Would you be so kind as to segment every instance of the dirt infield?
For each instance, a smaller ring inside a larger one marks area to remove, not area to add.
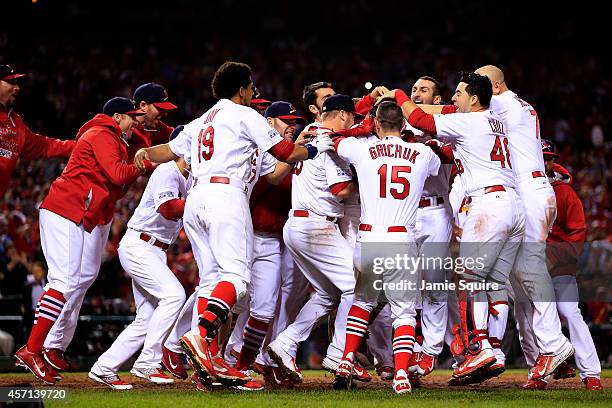
[[[526,380],[526,371],[516,370],[504,373],[500,377],[489,380],[481,384],[464,387],[448,387],[447,382],[451,372],[446,370],[441,372],[434,372],[429,376],[422,379],[422,389],[441,389],[463,391],[467,389],[487,391],[498,389],[518,389]],[[306,372],[306,377],[303,384],[296,386],[295,390],[309,391],[330,389],[333,378],[332,374],[322,374],[321,372],[311,373]],[[107,389],[104,385],[98,384],[87,378],[87,373],[70,373],[57,385],[63,388],[74,389]],[[177,380],[173,385],[165,386],[153,385],[141,379],[132,376],[127,373],[123,373],[121,378],[134,385],[135,389],[143,390],[152,389],[159,390],[165,387],[175,390],[195,390],[190,380],[183,381]],[[44,386],[41,382],[33,381],[33,376],[26,373],[10,374],[0,376],[0,386],[11,386],[30,383],[35,386]],[[570,379],[560,380],[551,380],[547,389],[582,389],[583,385],[578,377]],[[358,383],[357,387],[375,390],[388,388],[391,384],[380,381],[376,376],[371,383]],[[604,389],[612,389],[612,378],[601,378]],[[260,377],[256,377],[259,381],[263,381]]]

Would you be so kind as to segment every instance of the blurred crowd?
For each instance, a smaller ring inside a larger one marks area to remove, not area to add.
[[[609,114],[612,110],[612,81],[608,75],[610,64],[595,46],[575,47],[572,55],[562,51],[564,46],[570,48],[580,31],[573,20],[554,19],[556,40],[549,45],[547,54],[528,36],[546,36],[546,24],[522,32],[509,21],[499,21],[498,31],[513,29],[513,36],[496,37],[496,42],[473,47],[473,34],[459,23],[474,16],[471,7],[457,3],[444,5],[451,10],[443,15],[434,6],[427,36],[415,34],[408,22],[390,12],[387,27],[375,28],[370,20],[375,10],[371,2],[357,1],[346,7],[340,6],[339,14],[320,13],[316,33],[309,22],[307,4],[283,5],[272,16],[264,7],[248,5],[237,16],[231,31],[218,29],[228,22],[226,13],[238,4],[229,0],[212,6],[220,19],[208,18],[205,26],[199,19],[206,14],[201,9],[186,10],[192,3],[179,0],[164,16],[124,10],[133,29],[121,34],[136,37],[127,42],[119,33],[95,28],[94,12],[78,1],[60,10],[44,9],[44,14],[28,8],[29,35],[24,37],[8,23],[6,32],[0,33],[0,51],[3,61],[29,73],[15,107],[34,131],[64,139],[73,138],[80,125],[100,110],[103,102],[113,95],[130,96],[137,85],[152,81],[164,84],[179,109],[166,120],[172,125],[184,124],[208,109],[213,102],[209,84],[215,68],[227,59],[245,61],[254,68],[254,81],[265,99],[289,101],[304,113],[300,103],[303,85],[321,80],[332,81],[335,90],[355,96],[366,94],[365,82],[408,90],[420,75],[431,75],[441,81],[446,102],[450,100],[461,69],[473,69],[488,62],[503,67],[509,87],[537,108],[543,136],[556,142],[561,155],[558,161],[572,173],[575,187],[583,203],[587,219],[589,244],[583,255],[580,269],[598,295],[586,304],[585,313],[590,323],[610,323],[609,303],[612,297],[607,281],[594,278],[612,270],[612,229],[610,201],[612,162]],[[0,200],[0,298],[21,300],[9,307],[2,303],[2,314],[31,314],[33,292],[44,283],[44,265],[39,240],[37,208],[52,182],[66,164],[61,160],[20,161],[8,191]],[[130,281],[120,267],[116,250],[130,216],[139,200],[147,180],[140,178],[118,204],[99,279],[90,290],[82,309],[85,314],[133,314]],[[184,233],[169,252],[168,262],[189,294],[197,283],[197,268]],[[57,23],[52,42],[47,38],[49,32],[36,22],[51,18]],[[339,15],[359,29],[344,33],[337,25]],[[147,26],[147,20],[180,21],[180,29],[174,24]],[[88,35],[74,34],[91,25]]]

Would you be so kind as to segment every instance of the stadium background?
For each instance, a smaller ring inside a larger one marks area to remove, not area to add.
[[[137,85],[151,81],[163,83],[179,109],[166,120],[171,125],[183,124],[202,113],[214,103],[208,86],[215,68],[227,59],[247,62],[254,68],[256,85],[267,100],[289,100],[301,110],[301,89],[305,84],[321,80],[330,80],[337,91],[356,96],[366,93],[364,82],[408,89],[419,75],[431,75],[442,81],[444,100],[450,100],[460,69],[473,69],[489,62],[504,68],[509,86],[537,108],[541,121],[542,136],[557,142],[561,155],[559,161],[574,175],[574,185],[583,202],[587,218],[589,243],[581,260],[580,280],[598,295],[580,304],[593,333],[604,366],[612,366],[609,274],[612,266],[612,224],[610,220],[611,144],[609,136],[612,107],[612,71],[606,52],[604,18],[586,3],[571,9],[510,3],[448,1],[426,4],[356,1],[344,4],[234,1],[206,2],[174,1],[159,7],[143,2],[85,2],[40,0],[33,2],[17,0],[4,5],[0,34],[0,61],[31,73],[23,85],[16,107],[32,130],[63,139],[72,138],[82,123],[99,111],[103,102],[113,95],[130,96]],[[43,261],[39,243],[37,207],[65,162],[58,160],[20,161],[10,188],[0,202],[0,330],[11,334],[22,345],[32,319],[32,292],[38,285],[33,276],[35,261]],[[130,283],[117,260],[116,248],[147,181],[140,179],[118,205],[100,276],[89,292],[82,309],[83,317],[67,356],[89,368],[91,359],[107,348],[133,312]],[[197,270],[184,234],[169,253],[169,263],[189,293],[197,283]],[[301,350],[302,364],[317,367],[326,335],[322,327]],[[510,336],[511,362],[522,365],[516,337]],[[9,367],[9,360],[0,358],[0,369]]]

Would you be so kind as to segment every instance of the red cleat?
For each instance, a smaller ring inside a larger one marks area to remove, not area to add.
[[[436,357],[423,352],[419,353],[419,358],[417,362],[416,368],[416,372],[421,376],[426,376],[432,372],[436,361]]]
[[[63,371],[71,371],[72,369],[71,365],[66,359],[63,350],[55,348],[49,349],[43,349],[43,356],[45,361],[56,370]]]
[[[210,354],[208,342],[200,336],[196,329],[190,331],[182,337],[180,339],[181,344],[186,353],[189,358],[194,369],[199,372],[200,379],[210,377],[211,381],[216,379],[217,375],[213,366],[212,359]]]
[[[162,363],[166,370],[172,374],[175,377],[183,380],[187,379],[188,375],[182,360],[182,354],[171,351],[164,346],[163,348]]]
[[[570,357],[574,352],[574,348],[568,340],[566,344],[558,354],[540,354],[537,359],[536,363],[529,372],[529,378],[534,380],[538,379],[542,379],[551,374],[559,365]]]
[[[372,377],[367,370],[364,369],[359,363],[355,362],[353,365],[353,369],[352,378],[357,381],[362,382],[370,382],[372,381]]]
[[[48,384],[54,384],[56,381],[54,377],[57,373],[51,370],[45,363],[42,356],[42,353],[35,353],[31,352],[27,349],[27,345],[23,345],[15,354],[16,360],[16,365],[26,368],[34,374],[36,378]]]
[[[553,378],[558,380],[561,379],[574,378],[576,375],[576,370],[566,361],[564,361],[557,367],[553,373]]]
[[[471,354],[467,354],[464,361],[453,371],[453,377],[458,378],[464,377],[470,375],[478,370],[488,367],[496,362],[496,358],[491,348],[485,348],[480,350],[477,354],[473,355]]]
[[[212,362],[217,378],[220,379],[232,381],[237,383],[231,385],[242,385],[247,383],[251,378],[247,375],[240,371],[228,365],[222,357],[218,356],[212,358]]]
[[[585,384],[585,388],[588,390],[603,390],[602,384],[601,383],[600,378],[596,377],[586,377],[581,381]]]
[[[543,380],[539,379],[536,380],[530,379],[520,388],[528,390],[539,390],[546,389],[547,385],[547,382]]]

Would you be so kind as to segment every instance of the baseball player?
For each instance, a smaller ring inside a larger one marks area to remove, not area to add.
[[[575,359],[582,380],[587,390],[601,390],[601,366],[593,340],[578,306],[578,287],[576,281],[577,264],[586,236],[587,229],[582,204],[578,196],[572,187],[572,178],[569,172],[554,161],[559,157],[553,144],[545,139],[541,139],[542,149],[546,172],[555,192],[557,207],[557,216],[547,240],[547,261],[555,292],[557,307],[560,317],[564,318],[568,325],[571,341],[575,349]],[[535,361],[538,350],[531,326],[532,322],[525,314],[516,316],[519,329],[521,345],[525,353],[531,353],[526,357],[528,361]],[[565,361],[553,373],[554,379],[575,377],[575,370]],[[534,380],[530,378],[523,388],[530,389],[544,389],[547,385],[547,378]]]
[[[353,192],[355,187],[349,165],[333,153],[322,155],[295,168],[292,183],[292,209],[283,231],[283,238],[296,263],[315,291],[294,321],[267,348],[269,355],[289,377],[298,382],[302,381],[302,375],[295,363],[295,357],[299,343],[307,339],[315,323],[338,307],[334,337],[327,351],[327,355],[339,360],[344,346],[344,332],[346,324],[346,316],[352,302],[355,279],[352,266],[352,249],[340,233],[335,223],[344,211],[342,201]],[[350,128],[354,122],[354,103],[349,96],[336,94],[323,101],[321,122],[316,141],[338,129]]]
[[[321,138],[303,146],[296,145],[282,138],[275,129],[271,128],[263,117],[249,107],[254,91],[250,67],[245,64],[228,61],[221,66],[214,75],[212,83],[213,94],[220,100],[203,115],[186,125],[184,130],[171,143],[139,150],[135,157],[135,163],[142,168],[144,158],[157,162],[166,162],[190,154],[192,171],[196,179],[194,187],[187,200],[184,219],[186,233],[191,241],[201,278],[210,279],[216,284],[207,299],[207,305],[200,315],[199,325],[180,339],[194,367],[201,377],[213,380],[218,377],[243,383],[249,380],[245,375],[227,374],[227,368],[215,371],[208,343],[216,337],[219,328],[227,319],[231,308],[247,293],[247,286],[250,282],[250,267],[252,260],[253,227],[248,206],[248,182],[256,180],[251,163],[257,149],[263,152],[268,152],[277,159],[290,163],[314,158],[320,153],[331,149],[333,145],[330,138]]]
[[[428,177],[437,175],[440,164],[440,160],[429,147],[416,143],[408,143],[401,140],[401,130],[403,122],[402,110],[393,102],[384,102],[378,107],[374,124],[379,141],[367,144],[352,138],[339,138],[334,141],[338,155],[355,166],[360,185],[361,219],[359,239],[355,251],[355,261],[359,282],[354,301],[347,318],[346,339],[342,360],[336,372],[335,388],[347,389],[350,385],[354,361],[354,355],[366,331],[370,313],[376,305],[380,288],[372,291],[370,285],[374,283],[369,252],[367,248],[368,243],[384,242],[399,244],[403,253],[417,258],[417,249],[414,232],[417,211],[425,181]],[[393,383],[393,390],[399,394],[411,391],[408,373],[415,333],[416,315],[415,303],[416,297],[416,287],[411,294],[400,294],[385,290],[385,294],[390,304],[393,321],[393,348],[395,373]],[[402,273],[395,271],[387,275],[383,272],[382,281],[398,282],[402,279],[410,279],[416,284],[416,270]]]
[[[25,77],[27,74],[17,73],[10,65],[0,65],[0,198],[4,195],[10,183],[11,177],[19,157],[30,160],[53,157],[69,157],[75,144],[74,140],[63,141],[43,136],[32,131],[24,122],[20,115],[13,111],[13,106],[20,90],[19,79]]]
[[[415,228],[416,239],[420,246],[420,250],[425,259],[445,259],[448,255],[448,244],[451,238],[452,226],[448,195],[451,164],[442,164],[437,174],[426,179],[421,199],[418,205]],[[414,353],[410,369],[425,377],[432,371],[437,357],[442,350],[448,317],[447,300],[447,290],[425,290],[422,294],[421,328],[423,337],[423,343],[418,351]],[[418,79],[412,87],[411,100],[417,104],[437,105],[441,104],[440,83],[432,77],[424,76]],[[446,271],[438,265],[429,265],[421,270],[421,278],[427,282],[444,282],[446,278]],[[414,133],[423,133],[415,128]]]
[[[400,90],[395,91],[395,97],[410,125],[430,134],[436,134],[441,140],[450,142],[466,193],[469,197],[469,208],[462,235],[460,250],[462,262],[470,262],[459,280],[461,315],[461,330],[454,346],[465,355],[465,360],[453,371],[453,378],[458,379],[479,374],[491,376],[500,374],[496,368],[490,371],[489,367],[495,364],[496,358],[488,338],[489,303],[507,302],[506,284],[524,233],[524,216],[521,202],[516,192],[505,122],[489,109],[492,92],[489,78],[473,73],[462,73],[460,82],[452,99],[458,113],[451,115],[434,115],[427,113],[413,102]],[[431,112],[442,113],[449,112],[448,108],[428,104],[427,109]]]
[[[72,340],[77,326],[80,309],[86,292],[97,278],[102,260],[102,255],[108,239],[112,221],[113,214],[109,214],[107,223],[96,226],[91,233],[85,235],[84,243],[81,278],[78,288],[70,299],[64,306],[62,312],[45,339],[43,354],[45,361],[58,371],[69,371],[71,367],[64,354]],[[134,99],[138,107],[145,113],[142,117],[142,123],[138,123],[132,128],[128,146],[128,157],[132,159],[139,146],[149,146],[153,143],[159,143],[161,137],[166,142],[173,128],[160,121],[160,117],[164,116],[171,110],[176,109],[176,106],[167,100],[167,94],[164,88],[157,84],[149,83],[138,87],[134,93]],[[129,190],[126,184],[117,194],[115,199],[119,200]],[[87,129],[87,125],[80,129],[77,138]]]
[[[126,163],[128,156],[124,133],[128,138],[132,127],[144,112],[135,109],[133,102],[126,98],[114,97],[104,105],[102,114],[98,114],[81,128],[82,132],[66,167],[60,176],[52,183],[49,193],[40,206],[40,231],[42,248],[49,268],[47,285],[37,307],[34,324],[27,343],[16,352],[17,363],[26,366],[38,378],[49,384],[54,383],[57,373],[43,362],[42,354],[43,343],[52,326],[61,313],[64,306],[79,291],[83,272],[82,263],[86,238],[97,226],[108,224],[113,215],[116,199],[125,185],[134,181],[142,172],[133,165]],[[150,162],[141,163],[143,171],[151,167]]]
[[[508,144],[513,153],[512,167],[516,180],[518,193],[525,206],[525,233],[512,276],[513,288],[517,297],[530,300],[514,302],[515,314],[521,314],[520,308],[531,309],[524,312],[533,316],[533,331],[537,339],[539,354],[530,371],[529,377],[535,380],[543,378],[553,372],[557,366],[571,356],[573,349],[568,339],[562,334],[560,321],[557,313],[553,287],[550,276],[546,268],[545,258],[546,238],[556,216],[555,194],[546,176],[541,150],[539,123],[537,114],[533,107],[508,89],[503,72],[497,67],[489,65],[479,68],[476,72],[489,78],[492,84],[493,97],[490,108],[507,123]],[[497,304],[503,307],[506,314],[507,305]]]
[[[142,351],[134,363],[131,374],[144,379],[154,384],[169,384],[174,381],[161,370],[162,344],[174,324],[175,319],[186,300],[185,291],[176,277],[167,266],[166,250],[176,239],[182,227],[182,218],[187,194],[191,186],[192,180],[188,172],[189,166],[182,157],[174,161],[162,164],[155,169],[150,177],[139,204],[129,222],[127,231],[119,245],[118,252],[121,264],[126,272],[132,279],[133,294],[136,305],[136,318],[117,338],[106,352],[101,355],[91,369],[88,375],[90,379],[104,384],[113,389],[132,389],[131,385],[121,380],[117,374],[120,366],[142,347]]]

